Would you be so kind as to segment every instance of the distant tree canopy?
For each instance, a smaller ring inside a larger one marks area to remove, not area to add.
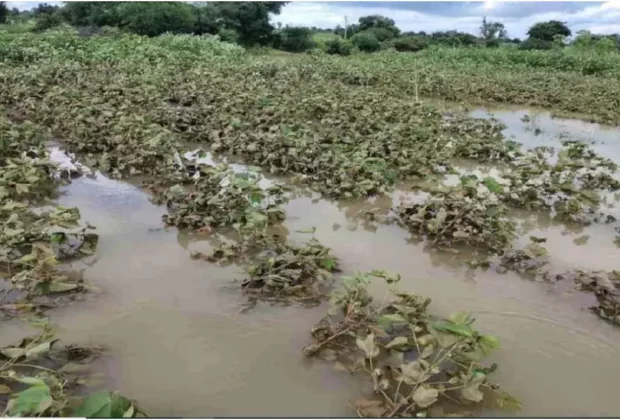
[[[244,45],[266,44],[271,43],[274,29],[269,20],[270,14],[279,14],[282,7],[287,2],[210,2],[206,3],[170,2],[66,2],[60,9],[45,3],[34,10],[37,17],[45,14],[58,13],[61,19],[76,27],[94,26],[98,27],[107,26],[119,27],[141,35],[156,36],[166,32],[204,34],[220,34],[223,38],[232,39]],[[45,22],[51,22],[50,18],[45,18]]]
[[[456,31],[416,32],[401,32],[393,19],[380,15],[361,16],[356,23],[343,27],[339,25],[332,29],[314,27],[282,27],[282,23],[277,22],[277,30],[270,22],[270,16],[279,14],[286,2],[138,2],[84,1],[66,2],[60,7],[44,2],[31,10],[21,12],[15,8],[9,11],[5,1],[0,1],[0,23],[15,23],[36,19],[35,31],[41,31],[66,23],[88,32],[104,26],[109,26],[147,36],[157,36],[167,32],[218,35],[222,40],[247,46],[258,45],[267,45],[293,52],[299,52],[318,47],[312,34],[329,32],[351,41],[344,43],[337,41],[326,44],[322,36],[318,46],[332,54],[348,55],[355,45],[360,51],[371,52],[391,47],[399,51],[415,52],[434,45],[457,47],[480,45],[496,47],[502,44],[513,44],[522,49],[551,49],[564,48],[572,32],[565,23],[554,20],[539,22],[529,28],[527,40],[509,39],[504,24],[483,19],[477,36],[469,33]],[[597,35],[581,30],[569,45],[578,49],[590,49],[601,52],[620,50],[620,35]]]
[[[271,41],[274,28],[269,22],[269,13],[279,14],[285,2],[219,2],[213,3],[213,7],[218,25],[227,29],[233,29],[239,34],[239,42],[244,45],[252,45],[256,44],[265,45]]]
[[[462,32],[454,31],[440,31],[430,34],[430,40],[432,43],[454,47],[463,46],[468,46],[477,44],[478,38],[471,34]],[[426,35],[423,31],[421,34]]]
[[[61,14],[70,25],[79,27],[84,26],[118,26],[120,22],[120,17],[118,13],[118,9],[121,3],[111,2],[66,2],[60,10]]]
[[[585,30],[581,30],[577,35],[572,42],[571,45],[579,49],[593,49],[599,52],[606,52],[620,49],[620,34],[606,35],[597,35]]]
[[[372,32],[365,31],[356,34],[351,38],[351,42],[356,46],[357,46],[360,51],[368,53],[377,51],[381,49],[381,44]]]
[[[47,3],[41,3],[33,11],[35,16],[38,16],[42,14],[51,14],[57,11],[59,8],[58,6],[54,6]]]
[[[281,38],[279,42],[280,49],[291,52],[301,52],[309,50],[315,47],[316,44],[312,38],[312,32],[311,28],[287,26],[281,30],[280,34]]]
[[[167,32],[190,33],[194,30],[194,20],[193,9],[191,5],[187,3],[177,2],[155,2],[151,3],[143,2],[122,2],[116,10],[120,20],[120,26],[139,35],[154,36]]]
[[[379,15],[372,15],[368,16],[362,17],[358,19],[358,32],[368,31],[372,31],[380,41],[389,39],[399,36],[400,30],[395,25],[395,21],[389,18]]]
[[[0,24],[4,23],[7,21],[9,14],[9,10],[7,6],[6,7],[6,2],[2,1],[0,1]]]
[[[555,35],[561,35],[565,37],[571,36],[571,32],[565,23],[558,21],[552,20],[550,21],[537,23],[530,27],[527,33],[530,38],[532,38],[550,42],[553,42]]]
[[[499,46],[499,41],[507,39],[507,33],[505,28],[503,24],[498,22],[489,22],[484,16],[480,29],[480,37],[482,41],[488,46]]]

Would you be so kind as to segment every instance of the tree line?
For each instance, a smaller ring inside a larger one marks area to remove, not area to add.
[[[222,40],[246,46],[264,45],[291,52],[300,52],[321,48],[331,54],[349,55],[354,49],[364,52],[373,52],[389,48],[401,51],[415,52],[436,45],[455,47],[472,46],[482,46],[492,48],[508,44],[521,49],[546,49],[561,48],[568,45],[567,40],[572,34],[566,23],[554,20],[536,23],[527,31],[527,39],[509,38],[504,24],[483,19],[477,35],[459,31],[413,32],[401,32],[393,19],[379,15],[372,15],[359,18],[358,22],[345,27],[337,26],[332,29],[320,29],[315,27],[273,26],[270,22],[270,15],[278,15],[286,2],[196,2],[192,3],[170,2],[68,2],[60,7],[42,3],[33,10],[22,12],[16,9],[9,10],[4,2],[0,2],[0,23],[35,19],[36,23],[34,31],[42,31],[65,23],[80,28],[93,28],[112,27],[142,35],[155,36],[168,32],[177,33],[218,35]],[[575,47],[608,51],[620,49],[620,35],[596,35],[581,30],[569,43]]]

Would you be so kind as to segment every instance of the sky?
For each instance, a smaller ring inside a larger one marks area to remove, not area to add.
[[[378,14],[391,18],[402,31],[436,31],[455,30],[477,34],[482,17],[486,16],[488,20],[504,23],[510,37],[524,38],[529,27],[536,22],[550,20],[559,20],[567,23],[573,33],[583,30],[589,30],[594,33],[620,33],[620,1],[594,2],[577,1],[573,2],[563,1],[490,1],[477,2],[469,1],[462,2],[452,1],[440,2],[434,1],[412,2],[291,2],[283,8],[281,14],[272,18],[273,23],[280,22],[284,25],[314,26],[322,28],[332,28],[338,25],[344,26],[344,17],[347,16],[349,23],[356,23],[360,16]],[[8,1],[7,6],[25,10],[35,7],[40,2]],[[48,1],[52,4],[59,4],[62,2]]]

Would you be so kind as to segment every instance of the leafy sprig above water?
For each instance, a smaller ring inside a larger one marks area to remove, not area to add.
[[[432,316],[427,310],[431,300],[419,296],[391,290],[392,299],[375,306],[367,290],[371,274],[359,274],[343,278],[344,291],[333,293],[331,312],[312,329],[312,343],[303,350],[307,357],[319,357],[333,362],[339,370],[365,373],[372,382],[375,398],[361,398],[356,404],[357,413],[364,417],[418,417],[472,413],[483,407],[518,409],[521,404],[515,399],[488,379],[497,368],[495,364],[488,366],[482,363],[483,359],[500,345],[496,337],[482,334],[473,328],[474,319],[466,313],[455,313],[445,319]],[[385,272],[378,272],[382,277],[386,277]],[[398,277],[387,275],[393,279]]]

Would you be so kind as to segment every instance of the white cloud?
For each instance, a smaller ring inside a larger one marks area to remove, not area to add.
[[[456,30],[477,34],[483,15],[478,12],[495,11],[494,17],[488,19],[504,23],[511,37],[525,37],[529,27],[537,22],[549,20],[565,21],[574,33],[583,29],[590,30],[594,33],[609,33],[620,32],[620,1],[610,1],[600,4],[594,4],[577,11],[563,12],[559,11],[535,13],[525,17],[512,17],[508,14],[502,15],[502,1],[486,0],[481,9],[479,3],[471,8],[471,14],[466,13],[457,17],[451,17],[400,8],[391,8],[387,3],[384,7],[375,3],[367,6],[359,3],[353,4],[344,4],[340,2],[292,2],[284,7],[280,15],[273,17],[272,21],[297,26],[314,26],[322,28],[332,28],[338,25],[344,25],[344,17],[347,16],[349,23],[355,23],[362,16],[377,14],[392,18],[402,31],[422,31],[431,32],[435,31]],[[442,7],[438,2],[437,7]]]
[[[29,10],[36,7],[43,2],[27,1],[7,1],[6,4],[9,9],[16,8],[21,11]],[[47,4],[60,6],[62,2],[60,1],[46,1]]]
[[[428,2],[413,4],[401,3],[398,8],[391,2],[384,3],[376,2],[367,3],[359,2],[292,2],[284,6],[280,15],[272,17],[272,21],[297,26],[314,26],[322,28],[333,28],[338,25],[343,26],[345,15],[350,23],[356,23],[360,17],[375,14],[386,16],[395,20],[397,26],[403,31],[423,31],[430,32],[437,31],[456,30],[476,34],[484,14],[492,15],[489,20],[502,22],[506,26],[509,36],[523,38],[531,25],[539,21],[554,20],[565,21],[574,33],[584,29],[600,34],[620,32],[620,0],[610,1],[602,3],[583,4],[560,2],[531,1],[516,3],[504,2],[500,0],[487,0],[482,3],[462,3],[457,16],[446,16],[444,13],[452,3]],[[27,10],[35,7],[41,2],[27,1],[7,1],[7,7]],[[410,10],[423,5],[425,12]],[[51,4],[60,5],[61,1],[47,1]]]

